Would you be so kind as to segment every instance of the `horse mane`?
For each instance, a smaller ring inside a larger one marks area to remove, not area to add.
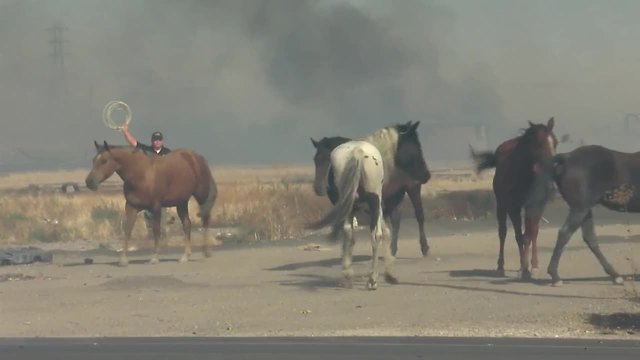
[[[535,124],[530,122],[530,126],[527,128],[520,128],[520,135],[512,139],[515,143],[513,150],[510,152],[512,160],[519,163],[519,166],[530,168],[535,160],[529,147],[533,145],[541,147],[545,145],[539,144],[536,140],[536,131],[543,129],[547,129],[546,125],[542,124]],[[555,138],[555,136],[551,131],[551,136]],[[520,174],[529,174],[527,172]]]
[[[137,148],[132,146],[126,145],[109,145],[109,149],[123,149],[125,150],[129,149],[133,151],[137,151],[141,150]]]
[[[324,147],[331,150],[344,143],[352,140],[352,139],[344,137],[338,136],[335,136],[331,137],[324,137],[320,140],[317,142],[320,144]]]
[[[547,127],[543,124],[536,124],[530,123],[531,125],[527,128],[521,128],[519,132],[520,132],[520,135],[516,137],[517,143],[516,147],[517,146],[522,146],[529,143],[534,137],[535,131],[541,128],[547,129]],[[550,134],[554,137],[556,136],[552,133]]]
[[[367,141],[376,146],[382,155],[382,157],[386,157],[386,154],[390,154],[395,155],[396,151],[398,148],[398,131],[397,126],[386,126],[375,131],[367,136],[361,140]]]
[[[138,148],[128,145],[114,145],[108,144],[108,148],[111,149],[124,149],[129,148],[133,150],[137,150]],[[105,146],[101,144],[99,146],[99,151],[101,152],[105,150]]]
[[[143,152],[141,153],[146,154],[144,151],[136,147],[128,145],[112,145],[108,144],[109,151],[110,150],[126,150],[130,149],[132,154],[133,153],[138,152]],[[98,146],[96,156],[97,156],[103,153],[106,149],[104,145],[100,145]]]
[[[395,156],[397,151],[399,135],[398,126],[404,126],[399,124],[397,125],[384,127],[377,130],[362,139],[363,140],[371,143],[379,150],[383,158],[383,162],[385,170],[385,177],[390,174],[388,170],[395,168]]]

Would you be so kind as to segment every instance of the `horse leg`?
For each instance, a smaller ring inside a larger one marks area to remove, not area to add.
[[[340,222],[337,223],[332,225],[332,229],[329,235],[329,239],[333,241],[338,241],[340,238],[345,236],[344,232],[346,232],[344,228],[345,224]]]
[[[541,215],[533,214],[528,214],[525,209],[525,231],[524,235],[525,249],[526,254],[525,261],[529,262],[528,261],[528,250],[525,246],[530,246],[531,250],[531,276],[534,277],[538,272],[537,241],[539,230],[539,226]]]
[[[554,286],[562,286],[562,281],[558,274],[559,261],[564,248],[569,241],[571,237],[580,226],[584,223],[586,215],[589,213],[590,209],[583,209],[585,208],[577,209],[571,208],[565,222],[558,232],[557,240],[547,271],[551,277]]]
[[[353,222],[352,215],[349,219],[350,225],[351,223],[350,230],[348,232],[344,230],[344,222],[339,222],[342,229],[343,240],[342,257],[343,274],[344,280],[344,287],[348,288],[352,288],[352,279],[354,274],[352,266],[352,255],[354,243],[355,243],[353,235]]]
[[[190,256],[192,252],[191,247],[191,223],[188,212],[188,201],[180,204],[176,207],[178,216],[181,222],[184,234],[185,249],[183,256],[178,260],[182,263],[188,262]]]
[[[505,241],[507,233],[507,223],[506,225],[507,217],[507,211],[502,207],[497,207],[498,232],[499,238],[499,255],[497,265],[498,265],[497,270],[499,276],[505,276],[504,263],[504,249]]]
[[[400,227],[401,215],[397,207],[391,211],[389,218],[391,225],[391,233],[390,250],[391,254],[395,256],[398,248],[397,244],[399,232]]]
[[[379,241],[381,236],[377,234],[379,230],[377,229],[378,227],[374,225],[374,229],[371,233],[372,257],[371,267],[371,271],[369,275],[369,279],[367,285],[367,290],[376,290],[377,286],[378,270],[377,271],[378,257]]]
[[[161,208],[152,210],[153,227],[154,249],[154,253],[149,263],[152,264],[157,264],[159,261],[159,247],[161,228]]]
[[[147,239],[148,241],[152,241],[153,237],[153,217],[152,212],[148,210],[144,210],[143,212],[143,216],[147,232]]]
[[[421,192],[421,185],[417,185],[409,188],[407,192],[414,208],[415,217],[418,224],[419,230],[421,251],[423,256],[427,256],[429,249],[428,243],[424,228],[424,211],[422,203]]]
[[[211,251],[211,245],[209,241],[208,233],[210,224],[211,214],[211,209],[209,211],[201,215],[202,225],[203,230],[202,233],[202,244],[203,248],[202,249],[204,257],[208,258],[212,256]]]
[[[370,211],[371,216],[370,225],[371,236],[372,254],[371,270],[367,286],[367,290],[376,290],[377,286],[378,270],[377,271],[378,257],[378,252],[380,241],[383,236],[383,229],[380,223],[382,215],[381,206],[381,199],[377,194],[367,193],[366,196],[367,201]]]
[[[529,280],[531,276],[528,265],[528,250],[530,245],[525,243],[525,242],[522,230],[522,225],[521,208],[518,208],[509,210],[509,215],[514,229],[515,237],[518,246],[520,257],[520,271],[521,279],[525,280]]]
[[[127,202],[125,205],[125,219],[123,228],[125,237],[124,238],[124,247],[120,258],[119,265],[124,267],[128,265],[127,253],[132,232],[137,216],[138,210],[133,207]]]
[[[393,265],[395,258],[391,252],[390,241],[390,232],[387,226],[383,216],[380,216],[378,226],[381,230],[382,238],[381,240],[384,252],[385,279],[386,282],[390,284],[397,284],[398,280],[393,274]]]
[[[590,209],[582,225],[583,240],[586,242],[592,252],[597,258],[605,271],[611,278],[615,284],[621,285],[623,282],[623,278],[617,273],[613,267],[607,260],[601,251],[598,244],[594,226],[592,211]]]
[[[540,222],[538,221],[536,224],[536,228],[535,235],[532,235],[531,240],[532,247],[531,266],[532,276],[537,279],[537,275],[539,272],[539,264],[537,248],[537,243],[538,231]]]

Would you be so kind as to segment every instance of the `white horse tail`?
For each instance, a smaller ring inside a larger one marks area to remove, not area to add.
[[[352,211],[355,201],[363,168],[363,163],[364,153],[362,149],[357,148],[353,150],[352,155],[346,164],[338,181],[338,187],[339,199],[331,210],[323,218],[308,227],[312,229],[319,229],[323,227],[345,221]]]

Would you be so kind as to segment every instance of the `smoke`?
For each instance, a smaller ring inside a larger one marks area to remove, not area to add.
[[[167,147],[190,147],[204,154],[212,164],[310,162],[312,151],[308,138],[338,135],[361,137],[380,127],[410,120],[444,124],[483,123],[500,127],[505,121],[502,102],[491,68],[479,64],[459,67],[449,46],[456,19],[452,11],[433,2],[407,0],[390,4],[382,1],[240,0],[215,1],[123,0],[0,0],[0,106],[2,110],[0,139],[5,147],[21,147],[26,153],[45,154],[48,160],[33,161],[33,167],[87,166],[95,139],[123,143],[121,136],[101,124],[101,108],[112,99],[125,100],[133,110],[132,132],[144,143],[155,129],[165,132]],[[62,54],[54,55],[51,26],[62,25]],[[423,143],[429,142],[430,127],[424,125]],[[12,164],[13,158],[5,154],[0,165]],[[431,157],[447,158],[434,152]]]

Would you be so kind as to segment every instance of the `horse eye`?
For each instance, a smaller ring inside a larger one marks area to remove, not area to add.
[[[101,159],[101,164],[106,164],[107,162],[107,160],[105,159]]]

